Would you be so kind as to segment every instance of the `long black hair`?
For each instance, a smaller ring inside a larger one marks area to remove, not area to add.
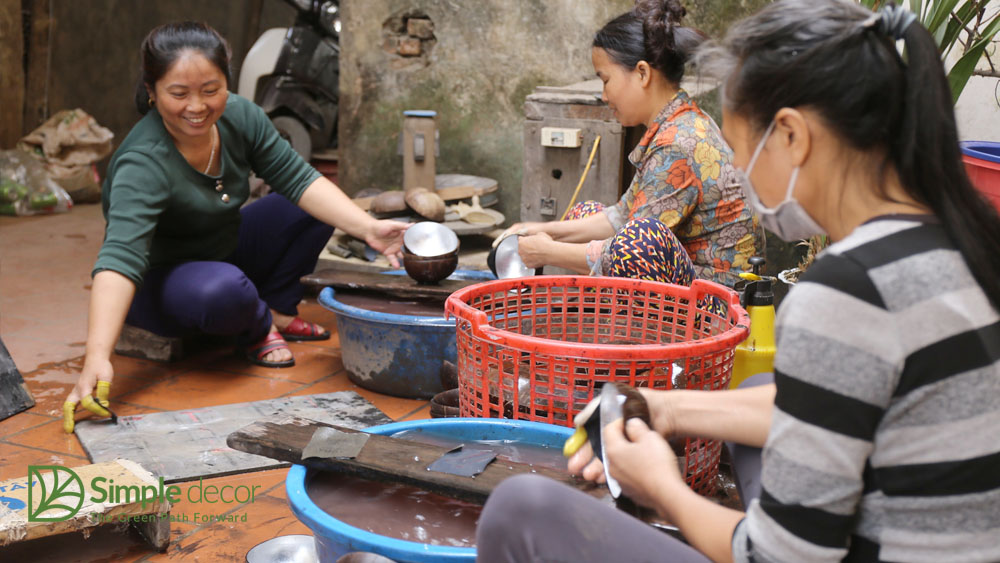
[[[135,89],[135,100],[136,108],[140,114],[146,114],[150,108],[148,89],[152,89],[156,82],[163,76],[182,53],[189,50],[197,51],[218,67],[225,77],[228,85],[232,83],[230,67],[231,51],[227,42],[216,30],[204,23],[188,21],[161,25],[151,30],[142,43],[140,50],[140,76]]]
[[[678,85],[683,77],[686,63],[697,48],[706,38],[705,34],[693,28],[680,26],[680,23],[687,11],[677,0],[638,0],[634,9],[611,20],[598,31],[593,39],[592,46],[604,49],[616,63],[629,70],[633,69],[641,61],[645,61],[653,68],[661,72],[671,83]]]
[[[1000,309],[1000,216],[971,185],[962,162],[951,94],[936,43],[928,31],[908,14],[891,5],[878,15],[848,0],[779,0],[730,28],[724,44],[698,54],[698,62],[703,69],[721,63],[728,78],[722,89],[724,106],[748,120],[753,130],[763,131],[782,107],[807,107],[817,112],[845,143],[863,154],[884,155],[878,164],[879,188],[884,199],[885,176],[895,170],[906,194],[935,213],[994,306]],[[904,40],[906,60],[902,59],[894,42]]]

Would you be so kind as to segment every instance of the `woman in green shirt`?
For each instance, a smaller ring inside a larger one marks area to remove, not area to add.
[[[113,155],[102,191],[106,228],[105,238],[94,269],[85,362],[77,384],[64,403],[64,429],[72,433],[77,402],[98,415],[107,416],[109,387],[114,374],[109,355],[125,322],[167,336],[196,332],[235,336],[249,361],[269,367],[288,367],[295,363],[285,341],[327,339],[330,333],[295,316],[303,293],[298,277],[311,271],[335,226],[366,241],[397,266],[406,223],[376,220],[358,207],[337,187],[300,158],[278,134],[260,107],[228,91],[230,50],[225,40],[208,25],[187,22],[160,26],[149,33],[141,47],[142,74],[136,92],[136,106],[143,116]],[[265,180],[275,193],[240,209],[249,196],[248,176],[253,173]]]

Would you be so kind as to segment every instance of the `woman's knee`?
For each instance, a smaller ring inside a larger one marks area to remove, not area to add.
[[[239,267],[223,262],[192,263],[179,267],[172,273],[171,278],[185,278],[170,280],[166,301],[166,305],[191,307],[201,310],[213,310],[223,314],[238,315],[248,309],[252,310],[259,299],[256,287]]]
[[[560,508],[566,506],[558,498],[564,486],[552,480],[537,475],[523,474],[506,479],[494,489],[484,507],[477,529],[477,547],[489,549],[491,545],[508,545],[517,544],[521,538],[542,523],[551,523],[564,514]]]
[[[611,275],[622,277],[646,279],[686,285],[692,282],[694,275],[694,269],[690,257],[677,237],[664,223],[654,218],[641,218],[629,221],[614,237],[611,243],[609,261]]]

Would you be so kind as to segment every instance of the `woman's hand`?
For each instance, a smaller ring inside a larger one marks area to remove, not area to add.
[[[76,385],[67,397],[63,405],[64,429],[65,433],[72,433],[75,425],[74,415],[78,403],[91,412],[103,417],[108,417],[112,414],[108,411],[110,387],[114,374],[113,366],[109,360],[86,360]]]
[[[527,268],[538,268],[543,267],[552,263],[551,254],[551,248],[554,241],[548,233],[540,232],[529,236],[521,236],[518,242],[518,250],[522,261]]]
[[[626,425],[621,418],[607,425],[602,434],[602,446],[606,452],[610,473],[619,483],[625,495],[642,505],[661,511],[665,484],[684,486],[676,455],[663,437],[649,427],[641,419],[633,418]]]
[[[403,235],[410,225],[396,221],[388,220],[380,220],[372,222],[365,239],[367,244],[387,257],[391,265],[397,269],[401,266],[403,239]]]
[[[647,388],[636,388],[646,401],[650,414],[651,428],[665,438],[674,438],[677,434],[677,427],[674,417],[674,407],[671,400],[679,396],[677,393],[660,391]]]
[[[551,223],[537,222],[525,222],[523,223],[516,223],[512,225],[497,237],[493,240],[492,247],[497,247],[502,240],[508,236],[515,235],[528,236],[544,232],[546,232],[546,226],[551,226]]]
[[[570,457],[567,468],[573,474],[579,475],[588,480],[603,484],[606,480],[601,460],[595,457],[589,441],[589,439],[575,454]]]

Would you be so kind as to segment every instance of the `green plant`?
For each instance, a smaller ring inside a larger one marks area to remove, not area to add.
[[[972,74],[1000,77],[986,49],[1000,29],[1000,8],[988,8],[989,0],[908,0],[908,7],[936,40],[943,60],[947,61],[953,50],[959,47],[961,55],[947,74],[952,93],[953,103],[957,101]],[[801,271],[805,271],[819,252],[829,244],[829,238],[825,236],[815,236],[798,243],[807,249],[806,255],[798,266]],[[856,0],[861,4],[874,11],[890,0]],[[976,72],[976,66],[985,54],[991,71]]]
[[[1000,9],[987,7],[991,0],[908,0],[908,9],[918,17],[918,21],[931,33],[937,42],[943,60],[947,61],[956,47],[961,49],[958,59],[948,72],[948,78],[952,93],[953,101],[957,101],[970,77],[977,73],[976,67],[985,54],[992,70],[980,73],[990,76],[999,76],[988,53],[987,49],[1000,28]],[[859,0],[857,2],[875,11],[889,0]]]

